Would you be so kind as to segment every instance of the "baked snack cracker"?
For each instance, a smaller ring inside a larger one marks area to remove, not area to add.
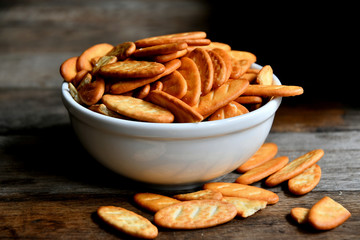
[[[246,198],[256,200],[261,200],[265,201],[269,204],[274,204],[279,201],[279,199],[278,195],[273,192],[270,191],[262,188],[236,183],[218,182],[210,182],[212,183],[208,183],[204,184],[203,188],[205,189],[209,189],[221,192],[223,196],[238,197]]]
[[[134,237],[140,238],[151,239],[156,238],[158,234],[158,230],[156,226],[155,226],[147,219],[137,214],[136,213],[120,207],[110,206],[101,206],[97,211],[98,216],[105,222],[115,228],[125,233]]]
[[[168,123],[173,122],[174,116],[170,111],[161,107],[141,99],[134,98],[130,96],[116,95],[111,95],[107,94],[102,97],[103,103],[111,110],[117,112],[122,115],[138,120],[149,122]]]
[[[178,70],[178,71],[184,78],[187,83],[187,91],[185,95],[183,96],[182,100],[190,106],[193,106],[198,103],[201,93],[201,81],[200,74],[196,65],[193,60],[187,57],[183,57],[179,60],[181,60],[181,65]]]
[[[129,60],[125,61],[121,61],[110,64],[105,65],[100,68],[99,73],[103,76],[107,77],[120,78],[143,78],[154,77],[164,72],[165,71],[165,67],[163,64],[154,62],[146,61],[142,61]]]
[[[187,90],[187,83],[183,76],[179,72],[175,70],[174,72],[164,77],[160,80],[163,84],[163,89],[161,90],[175,97],[180,99],[186,94]]]
[[[281,169],[277,172],[273,174],[265,180],[266,185],[271,187],[277,185],[298,175],[314,164],[322,158],[325,152],[321,149],[317,149],[312,151],[311,151],[302,156],[301,156],[287,164],[284,168]]]
[[[223,107],[217,110],[210,116],[208,120],[211,121],[224,119],[233,117],[241,115],[249,112],[246,107],[234,101],[232,101]]]
[[[192,32],[187,32],[171,34],[164,35],[151,37],[146,38],[135,41],[136,46],[139,48],[147,47],[152,46],[176,42],[182,42],[187,39],[201,39],[206,38],[206,33],[201,31],[196,31]]]
[[[211,199],[216,200],[221,200],[223,197],[221,193],[220,192],[207,189],[205,190],[199,190],[199,191],[182,194],[178,194],[173,196],[174,198],[182,201],[197,200]]]
[[[233,80],[225,83],[220,87],[210,92],[204,96],[201,96],[198,105],[194,106],[199,113],[205,117],[205,118],[213,113],[218,109],[226,105],[230,102],[234,100],[242,94],[249,85],[248,81],[244,80]]]
[[[294,208],[292,208],[290,213],[292,218],[297,222],[297,223],[302,224],[306,223],[308,220],[308,216],[310,209],[306,208],[298,207]]]
[[[319,165],[315,164],[314,165],[308,168],[302,173],[293,178],[289,179],[288,183],[288,187],[289,191],[296,195],[303,195],[309,192],[316,187],[316,186],[319,182],[321,177],[321,169]]]
[[[351,213],[339,203],[327,196],[326,196],[313,205],[309,212],[308,217],[308,221],[315,229],[322,230],[329,230],[337,227],[346,221],[351,215]]]
[[[137,88],[156,81],[162,77],[163,77],[171,73],[177,69],[181,66],[181,62],[178,58],[168,62],[164,64],[165,68],[165,70],[162,74],[156,75],[158,76],[148,78],[128,79],[123,79],[111,85],[110,90],[111,93],[116,94],[122,94],[133,90]]]
[[[207,51],[201,48],[195,48],[194,50],[190,52],[187,56],[188,57],[194,61],[197,66],[198,70],[200,74],[201,82],[201,95],[205,95],[211,91],[213,84],[214,70],[212,62],[210,57]]]
[[[81,54],[77,60],[76,67],[77,67],[77,71],[85,70],[90,71],[92,70],[92,66],[91,61],[93,58],[100,57],[105,55],[110,51],[113,49],[113,45],[106,43],[99,43],[101,44],[97,44],[87,49]]]
[[[151,57],[166,54],[174,53],[182,50],[186,50],[188,46],[185,42],[179,42],[175,43],[164,44],[148,47],[137,49],[133,54],[133,56],[137,58],[140,57]]]
[[[244,95],[254,96],[271,97],[273,96],[278,97],[286,97],[295,96],[303,94],[303,88],[299,86],[279,85],[249,85],[249,86],[243,94]]]
[[[264,143],[257,151],[252,157],[243,164],[237,168],[237,171],[243,173],[250,170],[251,169],[256,167],[271,159],[276,155],[278,151],[278,146],[274,143]]]
[[[200,114],[194,109],[181,100],[165,92],[157,90],[155,90],[150,92],[147,98],[149,101],[164,108],[168,109],[174,114],[176,123],[177,122],[184,123],[199,122],[203,120],[203,118],[201,114]]]
[[[165,207],[169,206],[173,204],[179,203],[180,201],[176,199],[162,195],[153,193],[138,193],[134,195],[134,201],[140,206],[154,213]]]
[[[136,47],[135,43],[131,42],[125,42],[120,44],[119,44],[113,48],[110,52],[107,53],[107,56],[116,56],[118,60],[122,61],[123,60],[127,59],[129,57],[135,52],[136,48]]]
[[[195,229],[212,227],[221,224],[225,223],[233,219],[236,215],[237,211],[234,205],[226,202],[215,200],[194,200],[190,201],[186,201],[166,207],[155,213],[154,220],[157,226],[168,228],[175,229]]]
[[[242,175],[237,178],[236,181],[237,183],[246,184],[251,184],[255,182],[259,181],[267,177],[282,168],[288,163],[289,159],[289,158],[285,156],[280,156],[282,157],[275,158],[268,161],[248,171]]]
[[[260,71],[257,76],[256,82],[260,85],[272,85],[273,83],[273,70],[270,65],[265,65]]]
[[[216,51],[210,50],[209,49],[208,53],[212,62],[213,70],[214,73],[213,78],[213,83],[212,88],[215,89],[219,87],[225,82],[228,80],[227,75],[227,68],[225,62],[221,56]]]
[[[77,72],[76,64],[78,57],[71,57],[63,62],[60,67],[60,73],[63,78],[66,82],[71,82],[75,77],[78,71]]]
[[[267,202],[262,200],[254,200],[245,198],[235,197],[223,197],[223,201],[233,204],[236,207],[237,211],[237,215],[242,217],[245,218],[250,216],[254,214],[258,211],[265,208],[267,204]]]
[[[95,80],[90,82],[86,84],[81,84],[81,82],[78,88],[77,88],[79,96],[82,102],[90,106],[97,103],[102,97],[104,93],[105,89],[105,81],[101,78],[96,78]]]

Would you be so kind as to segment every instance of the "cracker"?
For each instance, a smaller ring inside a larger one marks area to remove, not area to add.
[[[218,191],[220,192],[224,195],[222,196],[239,197],[256,200],[261,200],[265,201],[269,204],[274,204],[279,201],[279,198],[277,194],[268,190],[261,188],[237,183],[217,182],[210,182],[212,183],[208,183],[204,184],[203,188]]]
[[[92,70],[92,67],[91,60],[96,57],[100,57],[105,55],[110,51],[113,49],[113,45],[106,43],[99,43],[101,44],[97,44],[87,49],[81,54],[77,60],[76,67],[77,67],[77,71],[85,70],[90,71]]]
[[[303,88],[299,86],[281,85],[249,85],[249,86],[243,94],[244,95],[256,96],[269,97],[275,96],[276,97],[286,97],[295,96],[303,94]]]
[[[139,238],[152,239],[157,237],[158,231],[157,227],[152,224],[149,220],[129,210],[120,207],[110,206],[101,206],[97,211],[98,216],[105,222],[115,228],[131,236]]]
[[[241,79],[245,79],[251,83],[255,82],[255,79],[256,81],[258,75],[257,73],[249,72],[245,72],[241,77]]]
[[[160,80],[163,84],[163,91],[175,97],[180,99],[186,94],[187,90],[187,83],[182,74],[175,70],[174,72],[160,79]]]
[[[93,75],[97,74],[97,73],[100,69],[103,66],[117,62],[117,60],[118,60],[116,56],[101,56],[103,57],[99,57],[99,58],[94,65],[92,71],[91,69],[91,74]]]
[[[247,80],[233,80],[225,83],[220,87],[210,92],[204,96],[201,96],[198,105],[194,106],[199,113],[205,117],[205,118],[213,113],[218,109],[226,105],[238,97],[245,91],[249,84]]]
[[[272,85],[273,83],[273,70],[270,65],[265,65],[260,71],[257,75],[256,82],[260,85]]]
[[[237,102],[241,104],[261,104],[263,100],[262,99],[261,97],[257,96],[241,96],[234,100]]]
[[[83,79],[89,72],[86,70],[82,70],[78,72],[77,73],[75,77],[72,81],[72,83],[73,83],[75,87],[77,87]]]
[[[277,185],[294,177],[295,177],[303,172],[322,158],[325,152],[321,149],[316,149],[305,154],[292,161],[289,163],[283,168],[269,177],[265,180],[266,185],[271,187]]]
[[[151,91],[147,98],[149,101],[164,108],[168,109],[173,113],[175,117],[175,121],[178,122],[182,123],[199,122],[203,120],[203,118],[201,114],[200,114],[194,109],[181,100],[165,92],[157,90],[153,90],[155,91]]]
[[[138,193],[134,195],[134,200],[137,204],[143,208],[147,209],[147,210],[155,213],[156,212],[163,208],[180,202],[179,200],[173,198],[158,194],[152,193]]]
[[[233,117],[241,115],[249,112],[247,108],[240,104],[234,101],[232,101],[223,107],[217,110],[210,116],[208,120],[211,121],[224,119]]]
[[[99,73],[105,77],[120,78],[145,78],[154,77],[164,72],[165,71],[165,67],[163,64],[154,62],[144,61],[126,60],[128,61],[121,61],[103,66],[100,68]]]
[[[132,96],[136,98],[143,99],[147,97],[150,92],[151,87],[150,84],[147,84],[137,89],[136,90],[133,94]]]
[[[228,51],[225,50],[220,48],[215,48],[211,50],[220,55],[220,56],[223,60],[225,64],[226,72],[226,80],[224,81],[227,81],[230,77],[232,70],[232,61],[231,57],[228,52]]]
[[[134,57],[149,57],[166,54],[174,53],[182,50],[186,50],[188,46],[185,42],[179,42],[175,43],[164,44],[148,47],[137,49],[133,54]]]
[[[72,57],[66,60],[61,64],[60,69],[60,73],[63,78],[66,82],[72,82],[76,75],[78,71],[77,72],[76,64],[78,57],[76,56],[77,57]]]
[[[337,227],[345,222],[351,215],[351,213],[339,203],[327,196],[326,196],[313,205],[309,212],[308,217],[308,221],[315,229],[322,230],[329,230]]]
[[[223,197],[223,201],[233,204],[236,208],[237,210],[237,215],[244,218],[248,217],[254,214],[258,211],[265,208],[267,204],[267,202],[262,200],[254,200],[245,198],[235,197]]]
[[[290,213],[292,218],[298,223],[301,224],[307,223],[308,219],[308,216],[310,209],[306,208],[298,207],[294,208],[292,208]]]
[[[174,198],[179,200],[182,201],[199,200],[210,199],[217,200],[221,200],[223,197],[221,193],[220,192],[207,189],[205,190],[201,190],[184,194],[178,194],[173,196]]]
[[[102,97],[102,100],[106,107],[120,114],[137,120],[149,122],[168,123],[173,122],[174,116],[170,111],[161,107],[141,99],[134,98],[130,96],[116,95],[111,95],[107,94]]]
[[[162,77],[167,75],[171,73],[181,66],[181,63],[179,59],[175,59],[173,60],[168,62],[164,64],[165,68],[165,70],[162,74],[156,75],[158,76],[148,78],[132,79],[123,79],[111,85],[110,90],[111,93],[116,94],[120,94],[128,92],[145,85],[156,81]]]
[[[161,55],[155,56],[151,59],[153,60],[160,63],[164,63],[172,60],[178,58],[185,56],[188,52],[188,51],[189,50],[185,49],[183,50],[182,50],[172,53]]]
[[[187,83],[187,91],[185,95],[183,96],[182,100],[190,106],[193,106],[198,103],[201,93],[201,81],[200,74],[196,65],[193,60],[187,57],[183,57],[179,60],[181,60],[181,66],[178,70],[181,75],[183,76]]]
[[[201,39],[206,38],[206,33],[202,31],[196,31],[192,32],[187,32],[171,34],[157,36],[151,37],[146,38],[135,41],[136,46],[139,48],[147,47],[151,46],[164,44],[182,41],[188,39]]]
[[[246,51],[242,51],[232,50],[229,53],[232,58],[232,62],[233,72],[231,78],[237,79],[238,78],[244,74],[251,66],[252,64],[256,62],[257,59],[255,55],[252,53]]]
[[[274,143],[264,143],[255,153],[252,157],[243,164],[237,168],[237,171],[243,173],[252,169],[275,157],[278,151],[278,146]]]
[[[288,183],[288,187],[289,191],[296,195],[303,195],[309,192],[316,187],[320,180],[321,176],[321,169],[319,165],[315,164],[314,165],[308,168],[302,173],[293,178],[289,179]]]
[[[116,56],[119,61],[125,60],[126,59],[132,55],[135,51],[136,50],[136,46],[135,43],[131,42],[126,42],[119,44],[113,48],[110,52],[107,53],[107,56]]]
[[[123,119],[127,119],[127,118],[107,108],[106,105],[101,103],[102,104],[95,104],[89,107],[89,109],[95,112],[100,113],[107,116]]]
[[[78,90],[79,97],[83,103],[90,106],[100,101],[105,91],[105,83],[104,79],[100,78],[96,78],[95,80],[83,85],[80,82],[80,86],[76,89]]]
[[[155,214],[154,219],[155,222],[158,226],[167,228],[176,229],[195,229],[212,227],[221,224],[231,221],[236,215],[237,211],[234,205],[232,204],[216,200],[194,200],[190,201],[186,201],[176,204],[167,207],[160,210]]]
[[[214,73],[213,78],[213,83],[212,88],[215,89],[219,87],[225,82],[228,80],[227,75],[227,70],[225,62],[221,56],[216,52],[211,50],[209,50],[208,53],[212,62],[213,70]]]
[[[265,178],[274,173],[285,166],[288,162],[289,158],[285,156],[280,156],[282,157],[275,158],[268,161],[248,171],[242,175],[237,178],[236,181],[237,183],[246,184],[251,184],[255,182],[259,181]]]
[[[214,70],[212,62],[210,57],[207,51],[201,48],[195,48],[194,50],[190,52],[187,56],[188,57],[194,61],[197,66],[198,70],[200,74],[201,82],[201,95],[205,95],[211,91],[213,84]]]
[[[205,46],[198,46],[194,47],[189,45],[188,51],[190,52],[191,51],[195,49],[196,48],[202,48],[206,50],[211,50],[217,48],[218,48],[222,49],[226,51],[230,51],[231,50],[231,46],[225,43],[219,42],[211,42],[209,45]]]

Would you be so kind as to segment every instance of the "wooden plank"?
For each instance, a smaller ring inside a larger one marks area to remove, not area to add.
[[[209,239],[237,238],[246,239],[270,239],[277,236],[283,239],[303,239],[307,237],[314,239],[341,239],[345,236],[349,239],[356,239],[358,232],[357,227],[359,223],[360,209],[358,205],[358,192],[345,192],[341,195],[331,192],[318,192],[299,197],[290,197],[283,193],[279,194],[280,200],[277,204],[269,206],[247,219],[237,218],[228,223],[213,228],[188,231],[160,229],[158,239],[198,239],[202,238]],[[66,195],[34,197],[16,201],[0,199],[1,220],[0,225],[0,238],[24,238],[53,239],[64,238],[87,239],[94,238],[107,239],[128,238],[124,235],[106,225],[97,217],[96,211],[99,206],[108,205],[121,206],[142,215],[152,221],[154,215],[133,204],[131,195],[84,195]],[[317,231],[307,226],[299,226],[288,216],[292,207],[310,207],[325,195],[329,196],[340,203],[352,213],[352,217],[342,225],[332,231]]]

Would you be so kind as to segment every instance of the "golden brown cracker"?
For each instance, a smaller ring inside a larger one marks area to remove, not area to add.
[[[76,66],[78,71],[84,70],[91,71],[92,69],[91,59],[95,58],[96,57],[100,57],[105,55],[110,51],[113,49],[113,45],[106,43],[99,43],[87,49],[81,54],[77,60]]]
[[[261,104],[263,100],[262,99],[261,97],[257,96],[241,96],[234,100],[237,102],[241,104]]]
[[[257,200],[261,200],[265,201],[269,204],[274,204],[279,201],[279,198],[277,194],[268,190],[261,188],[237,183],[217,182],[210,182],[212,183],[208,183],[204,184],[203,188],[205,189],[209,189],[221,192],[224,196],[235,197],[239,197]]]
[[[173,196],[174,198],[179,200],[182,201],[199,200],[210,199],[217,200],[221,200],[223,197],[221,193],[220,192],[207,189],[205,190],[199,190],[199,191],[182,194],[178,194]]]
[[[156,226],[152,224],[149,220],[131,211],[124,208],[112,206],[101,206],[97,211],[98,216],[105,222],[111,226],[131,236],[139,238],[152,239],[156,238],[158,234],[158,230]]]
[[[60,69],[60,73],[63,78],[66,82],[72,82],[76,75],[78,71],[77,72],[76,64],[78,57],[76,56],[77,57],[72,57],[66,60],[61,64]]]
[[[237,215],[244,218],[248,217],[254,214],[258,211],[265,208],[267,204],[267,202],[262,200],[254,200],[245,198],[235,197],[223,197],[223,201],[233,204],[236,208],[237,210]]]
[[[232,59],[232,65],[234,73],[232,73],[231,79],[232,78],[236,79],[238,78],[244,74],[251,66],[252,64],[256,62],[257,59],[255,55],[252,53],[246,51],[242,51],[232,50],[229,52]],[[237,73],[236,74],[234,77],[233,74]]]
[[[194,106],[197,111],[206,118],[208,116],[215,112],[219,108],[223,107],[238,97],[245,91],[249,84],[247,80],[233,80],[225,83],[217,89],[213,90],[204,96],[201,96],[198,105]]]
[[[135,43],[131,42],[126,42],[119,44],[113,48],[110,52],[107,53],[107,56],[116,56],[119,61],[120,61],[124,60],[128,58],[135,52],[136,48],[136,47]]]
[[[249,85],[249,86],[243,94],[244,95],[254,96],[271,97],[273,96],[278,97],[284,97],[295,96],[303,94],[303,88],[299,86],[279,85]]]
[[[177,52],[182,50],[186,50],[188,46],[187,43],[183,42],[179,42],[175,43],[164,44],[148,47],[137,49],[133,54],[133,56],[137,58],[140,57],[151,57],[165,54],[169,54]]]
[[[277,171],[283,167],[288,163],[289,159],[289,158],[285,156],[280,156],[282,157],[275,158],[268,161],[248,171],[242,175],[237,178],[236,181],[237,183],[246,184],[251,184],[255,182],[259,181],[267,177]]]
[[[116,56],[101,56],[103,57],[99,57],[99,59],[94,63],[93,68],[90,73],[93,75],[97,74],[101,67],[107,65],[107,64],[111,64],[117,62],[117,60],[118,60]]]
[[[186,94],[187,90],[187,83],[182,74],[175,70],[174,72],[160,79],[163,85],[163,87],[162,91],[163,91],[175,97],[180,99]]]
[[[102,104],[95,104],[90,106],[89,109],[95,112],[100,113],[104,115],[121,119],[129,119],[119,114],[118,113],[107,108],[106,105],[101,103]]]
[[[224,81],[227,81],[230,77],[232,70],[232,61],[231,57],[228,52],[228,51],[225,50],[220,48],[215,48],[211,50],[220,55],[220,56],[223,60],[225,64],[226,70],[226,80]]]
[[[139,89],[136,89],[132,95],[132,96],[137,98],[142,99],[146,98],[150,92],[151,88],[150,84],[147,84],[143,86],[138,88]]]
[[[183,76],[187,83],[187,91],[185,95],[183,96],[182,100],[190,106],[193,106],[198,103],[201,93],[201,81],[200,74],[197,67],[195,63],[192,59],[185,57],[183,57],[179,60],[181,60],[181,66],[178,70],[179,73]]]
[[[188,51],[189,50],[185,49],[183,50],[182,50],[172,53],[160,55],[152,57],[152,61],[153,60],[160,63],[164,63],[172,60],[178,58],[185,56],[188,52]]]
[[[126,60],[128,61],[121,61],[110,64],[105,65],[100,68],[99,72],[102,76],[116,78],[147,78],[154,77],[161,74],[165,71],[165,67],[163,64],[154,62],[144,61]]]
[[[314,165],[308,168],[302,173],[293,178],[289,179],[288,183],[288,187],[289,191],[296,195],[303,195],[309,192],[316,187],[320,180],[321,176],[321,169],[319,165],[315,164]]]
[[[211,91],[213,84],[214,70],[212,62],[210,57],[207,51],[201,48],[196,48],[186,56],[188,57],[194,61],[198,69],[200,75],[201,81],[201,95],[205,95]]]
[[[221,56],[216,52],[211,50],[209,50],[208,53],[212,62],[213,70],[214,73],[213,78],[213,84],[212,89],[215,89],[219,87],[225,82],[228,80],[227,75],[227,70],[225,62]]]
[[[303,172],[322,158],[325,152],[321,149],[317,149],[309,152],[297,158],[289,163],[283,168],[266,179],[265,183],[270,187],[275,186],[296,176]]]
[[[104,79],[100,78],[96,78],[95,80],[88,83],[82,85],[80,84],[78,88],[77,88],[79,96],[82,102],[89,106],[95,104],[100,101],[104,93],[105,89],[105,83]]]
[[[208,119],[210,121],[219,120],[233,117],[241,115],[249,112],[247,108],[240,104],[234,101],[232,101],[223,107],[215,111]]]
[[[236,215],[237,211],[234,205],[226,202],[215,200],[193,200],[191,201],[186,201],[176,204],[167,207],[160,210],[156,213],[154,217],[154,221],[158,226],[167,228],[176,229],[195,229],[212,227],[221,224],[225,223],[232,220]]]
[[[154,213],[165,207],[169,206],[173,204],[179,203],[180,201],[174,198],[158,194],[152,193],[138,193],[134,195],[134,201],[140,206]]]
[[[133,90],[137,88],[156,81],[162,77],[167,75],[171,73],[177,69],[181,66],[181,62],[179,59],[175,59],[164,64],[165,68],[165,70],[163,73],[158,75],[154,77],[147,78],[133,79],[122,79],[122,80],[115,83],[110,86],[110,92],[114,94],[122,94]]]
[[[177,122],[184,123],[199,122],[203,120],[203,118],[201,114],[200,114],[194,109],[181,100],[165,92],[157,90],[153,90],[155,91],[151,91],[147,98],[149,101],[164,108],[168,109],[174,114],[176,123]]]
[[[327,196],[326,196],[313,205],[309,212],[308,217],[308,221],[315,229],[322,230],[329,230],[337,227],[345,222],[351,215],[349,211],[339,203]]]
[[[116,95],[111,95],[107,94],[103,96],[102,100],[106,107],[120,114],[137,120],[149,122],[168,123],[173,122],[174,116],[170,111],[161,107],[141,99],[134,98],[130,96]]]
[[[310,209],[306,208],[298,207],[294,207],[296,208],[292,208],[290,213],[292,218],[298,223],[301,224],[307,223],[308,221],[308,216]]]
[[[206,33],[202,31],[194,31],[192,32],[186,32],[170,34],[163,35],[151,37],[146,38],[135,41],[136,46],[139,48],[147,47],[152,46],[158,45],[165,44],[182,41],[188,39],[201,39],[206,38]]]
[[[259,72],[257,75],[256,82],[260,85],[272,85],[273,83],[273,70],[270,65],[265,65]]]

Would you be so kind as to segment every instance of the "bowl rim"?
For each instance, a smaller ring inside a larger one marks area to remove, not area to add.
[[[113,133],[129,135],[130,136],[174,138],[200,138],[231,133],[253,127],[265,121],[269,118],[273,116],[280,105],[283,97],[276,97],[259,108],[248,113],[238,116],[226,119],[214,121],[207,121],[196,123],[157,123],[120,119],[100,114],[93,111],[81,105],[74,100],[70,94],[68,86],[68,82],[62,82],[61,95],[63,103],[69,113],[70,118],[75,117],[76,119],[93,127],[109,131]],[[280,80],[273,74],[274,83],[277,85],[281,85]],[[260,69],[263,67],[257,64],[252,64],[251,68]]]

